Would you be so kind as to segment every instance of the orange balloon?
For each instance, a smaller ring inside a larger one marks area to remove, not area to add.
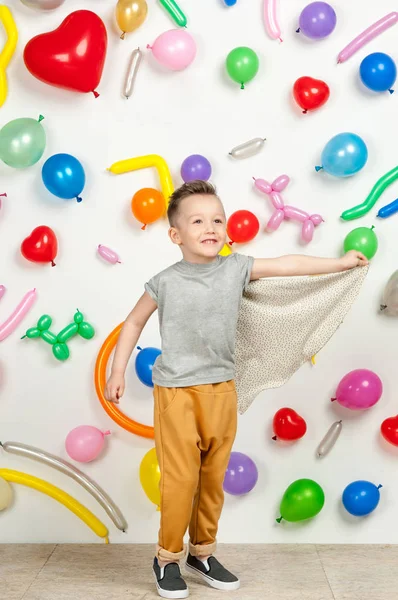
[[[144,230],[147,224],[150,224],[162,217],[165,211],[165,200],[163,194],[157,190],[152,188],[144,188],[140,190],[132,197],[131,208],[134,215],[137,220],[144,224],[142,228]]]
[[[154,428],[135,421],[120,411],[116,404],[109,402],[105,399],[104,392],[106,381],[106,373],[108,360],[112,352],[116,345],[123,323],[121,323],[110,333],[101,348],[96,361],[94,378],[96,391],[99,399],[104,409],[111,418],[121,427],[132,433],[145,438],[154,438]]]

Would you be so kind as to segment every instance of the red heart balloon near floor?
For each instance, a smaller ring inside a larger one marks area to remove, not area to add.
[[[308,110],[314,110],[326,103],[330,95],[330,90],[328,86],[324,81],[315,79],[307,76],[305,76],[298,79],[295,83],[293,89],[293,95],[298,105],[302,108],[305,114]]]
[[[55,265],[54,260],[57,254],[58,248],[57,238],[53,230],[46,226],[39,226],[33,230],[29,237],[24,239],[21,245],[21,253],[26,259],[33,262],[42,263],[50,262],[54,267]]]
[[[383,422],[381,426],[381,432],[384,438],[390,443],[395,446],[398,446],[398,415],[396,416],[387,418]]]
[[[306,422],[297,412],[290,408],[281,408],[275,413],[273,421],[273,428],[275,435],[272,439],[278,439],[286,441],[291,441],[299,439],[305,435],[307,428]]]
[[[53,31],[35,36],[27,44],[24,51],[24,58],[25,64],[30,73],[43,82],[59,87],[84,92],[93,92],[95,96],[99,96],[95,89],[100,81],[105,61],[107,45],[107,33],[103,21],[94,12],[86,10],[77,10],[66,17],[59,27]]]

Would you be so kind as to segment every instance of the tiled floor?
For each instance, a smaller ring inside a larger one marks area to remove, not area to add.
[[[186,576],[191,598],[199,600],[225,600],[230,597],[242,600],[398,600],[398,546],[374,546],[255,545],[227,546],[220,545],[217,557],[233,571],[239,574],[242,582],[240,591],[227,594],[209,588],[189,575]],[[157,598],[151,573],[153,546],[146,545],[0,545],[0,598],[6,600],[149,600]]]

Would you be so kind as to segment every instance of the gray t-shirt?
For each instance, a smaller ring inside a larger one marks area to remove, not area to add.
[[[235,365],[234,360],[236,330],[239,310],[244,289],[249,284],[254,258],[234,253],[226,257],[218,256],[214,262],[205,264],[191,263],[183,260],[169,267],[155,276],[145,284],[145,289],[158,305],[159,321],[162,344],[162,354],[157,358],[153,370],[153,383],[163,387],[182,387],[227,381],[234,378]]]

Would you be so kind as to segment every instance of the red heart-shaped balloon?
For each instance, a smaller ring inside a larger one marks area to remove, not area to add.
[[[395,446],[398,446],[398,414],[397,416],[391,417],[384,420],[381,426],[381,432],[383,436],[387,441]]]
[[[54,260],[57,254],[58,248],[57,238],[53,230],[46,226],[39,226],[33,230],[29,237],[24,239],[21,245],[21,253],[26,259],[33,262],[42,263],[51,262],[52,266],[55,266]]]
[[[330,95],[330,90],[328,86],[324,81],[316,79],[306,76],[297,79],[293,87],[293,95],[298,105],[302,108],[305,114],[308,110],[314,110],[326,103]]]
[[[307,428],[307,426],[305,421],[297,412],[290,408],[281,408],[275,413],[273,421],[273,428],[275,435],[273,438],[274,440],[279,439],[287,441],[297,440],[305,435]]]
[[[84,92],[92,92],[97,96],[96,88],[101,78],[105,60],[107,45],[107,32],[104,24],[98,15],[91,11],[85,10],[77,10],[68,15],[56,30],[35,36],[27,44],[24,51],[24,58],[25,64],[30,73],[43,82],[59,87]]]

